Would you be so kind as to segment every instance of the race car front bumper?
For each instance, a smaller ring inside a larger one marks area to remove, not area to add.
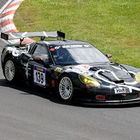
[[[87,90],[84,92],[81,91],[81,94],[79,91],[79,96],[77,96],[76,101],[81,103],[84,104],[91,105],[89,104],[94,105],[116,105],[133,104],[140,103],[140,92],[136,91],[134,91],[131,93],[114,94],[114,93],[111,89],[110,91],[104,90],[100,91],[96,90],[97,91],[93,90]]]

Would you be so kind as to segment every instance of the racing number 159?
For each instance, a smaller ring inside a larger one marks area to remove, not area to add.
[[[35,70],[34,71],[34,83],[35,83],[39,85],[45,86],[46,82],[45,81],[45,73]]]
[[[43,73],[37,71],[36,74],[36,81],[42,84],[44,81],[44,77]]]

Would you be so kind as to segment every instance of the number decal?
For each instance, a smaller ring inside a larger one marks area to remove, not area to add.
[[[39,85],[42,86],[46,86],[46,69],[41,67],[35,66],[34,67],[34,74],[33,72],[34,76],[34,83]]]

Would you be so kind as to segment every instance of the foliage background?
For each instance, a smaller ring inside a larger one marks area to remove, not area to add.
[[[140,0],[25,0],[20,7],[17,12],[14,20],[17,27],[19,31],[51,31],[60,30],[66,32],[66,39],[82,40],[87,41],[93,44],[102,51],[106,54],[110,52],[113,56],[112,60],[120,63],[124,63],[138,67],[140,67]]]

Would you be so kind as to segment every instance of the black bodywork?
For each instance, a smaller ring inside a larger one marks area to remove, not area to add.
[[[87,43],[82,41],[64,40],[55,40],[51,41],[44,41],[34,42],[29,44],[23,45],[8,45],[3,49],[1,57],[3,71],[4,69],[5,59],[9,58],[13,60],[16,66],[16,71],[18,76],[20,80],[27,81],[32,84],[39,86],[43,88],[52,88],[57,90],[59,81],[62,76],[65,75],[69,76],[71,78],[74,88],[75,93],[74,97],[83,102],[89,103],[100,104],[119,104],[136,103],[140,102],[140,89],[139,72],[140,70],[131,66],[120,64],[110,62],[108,58],[97,49],[93,46]],[[93,61],[88,58],[91,56],[86,56],[83,60],[79,60],[80,56],[79,55],[83,53],[81,47],[86,50],[91,47],[96,49],[94,51],[99,51],[99,55],[103,55],[99,62]],[[62,52],[69,52],[63,56],[64,61],[62,61],[62,56],[64,53],[59,55],[60,57],[58,58],[58,50],[61,48],[66,50]],[[71,52],[73,53],[76,52],[78,55],[74,57],[71,56],[69,49],[73,49],[74,47],[77,49]],[[89,61],[89,63],[84,63],[85,61],[84,59],[89,59]],[[79,50],[79,52],[76,51]]]

